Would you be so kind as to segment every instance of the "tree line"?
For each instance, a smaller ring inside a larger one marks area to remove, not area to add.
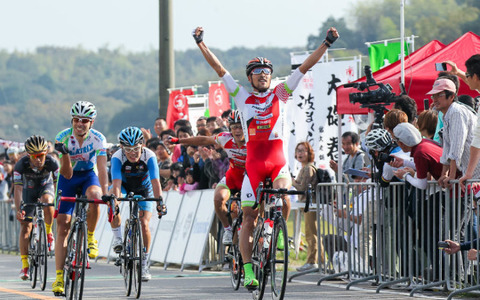
[[[157,51],[131,53],[121,49],[100,48],[96,51],[88,51],[82,48],[38,47],[33,53],[0,51],[0,138],[21,141],[33,134],[41,134],[52,140],[56,133],[70,125],[69,111],[72,104],[79,100],[89,100],[98,107],[98,118],[94,126],[106,135],[108,140],[114,142],[119,131],[129,125],[151,128],[154,120],[158,115],[158,76],[159,60]],[[254,49],[237,47],[224,51],[213,49],[228,70],[244,85],[248,85],[244,71],[245,63],[254,56],[266,56],[275,63],[274,76],[286,76],[291,72],[290,59],[291,52],[315,49],[324,38],[326,30],[331,26],[336,26],[342,36],[334,46],[345,50],[331,52],[330,57],[339,56],[365,55],[369,52],[365,43],[400,36],[400,0],[368,0],[355,2],[345,17],[331,17],[319,24],[318,35],[309,36],[304,48],[284,48],[262,47]],[[405,34],[419,36],[415,41],[416,49],[435,39],[447,44],[468,31],[480,34],[480,24],[477,20],[480,12],[480,0],[407,0],[405,7]],[[208,81],[219,80],[197,49],[175,52],[175,86],[201,85],[197,93],[208,93]]]

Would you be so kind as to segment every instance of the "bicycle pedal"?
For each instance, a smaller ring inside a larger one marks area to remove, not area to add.
[[[59,297],[66,297],[66,294],[64,293],[58,292],[54,292],[54,296]]]
[[[121,258],[117,258],[115,261],[115,264],[113,265],[117,266],[121,266],[122,264],[122,259]]]
[[[254,291],[258,290],[258,286],[248,286],[246,287],[249,292],[256,292]]]

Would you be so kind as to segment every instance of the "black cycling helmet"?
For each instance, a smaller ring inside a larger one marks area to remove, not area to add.
[[[228,117],[228,123],[231,124],[240,123],[240,114],[237,110],[233,110],[229,116]]]
[[[383,151],[384,150],[393,143],[392,139],[390,135],[387,130],[379,128],[376,129],[372,130],[367,134],[367,135],[365,139],[365,143],[367,147],[371,150],[379,151]]]
[[[48,147],[47,141],[45,140],[43,136],[41,136],[33,135],[26,140],[24,146],[25,146],[25,150],[30,154],[35,153],[46,152]]]
[[[247,63],[246,68],[246,73],[247,77],[249,76],[253,69],[260,67],[267,67],[271,69],[273,75],[273,66],[271,62],[271,61],[266,58],[262,57],[257,57],[252,59]]]

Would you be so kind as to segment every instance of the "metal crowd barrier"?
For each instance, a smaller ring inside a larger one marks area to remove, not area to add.
[[[0,201],[0,250],[11,252],[18,251],[19,247],[18,242],[19,244],[18,236],[20,227],[19,223],[16,219],[14,213],[12,216],[11,212],[13,208],[12,205],[13,203],[6,201]]]
[[[472,251],[471,256],[477,260],[468,260],[467,251],[461,251],[450,256],[437,247],[438,241],[451,240],[457,242],[471,241],[479,236],[478,222],[480,215],[480,209],[476,209],[475,189],[472,181],[467,184],[467,188],[463,191],[459,188],[458,181],[453,181],[450,189],[441,189],[435,181],[428,183],[427,190],[420,190],[402,182],[392,183],[385,189],[374,183],[361,183],[341,184],[319,183],[316,189],[317,213],[317,246],[323,245],[324,253],[318,251],[319,268],[293,274],[288,280],[310,273],[320,273],[318,284],[333,278],[349,279],[348,289],[353,285],[367,281],[377,285],[377,293],[386,288],[393,287],[410,291],[410,296],[427,290],[450,291],[449,299],[459,294],[469,292],[479,296],[480,285],[478,260],[480,256]],[[478,241],[471,246],[480,250]]]

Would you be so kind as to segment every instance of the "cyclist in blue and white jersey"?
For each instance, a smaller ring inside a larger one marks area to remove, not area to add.
[[[96,108],[92,103],[85,101],[78,101],[71,107],[72,127],[58,133],[55,142],[55,149],[60,153],[60,172],[57,189],[62,191],[62,196],[75,197],[78,190],[89,199],[99,199],[108,192],[108,181],[106,143],[106,138],[98,131],[92,128],[97,114]],[[64,293],[63,270],[66,253],[66,239],[68,235],[75,203],[60,201],[57,205],[58,214],[57,219],[57,232],[55,257],[56,271],[56,280],[52,285],[54,293]],[[94,235],[95,228],[98,221],[99,213],[99,206],[90,204],[87,213],[87,222],[89,257],[94,259],[98,254],[98,247]],[[96,167],[98,176],[95,171]]]
[[[116,197],[120,197],[122,193],[127,194],[131,192],[146,198],[161,198],[162,192],[159,176],[159,172],[156,154],[148,148],[143,147],[144,137],[142,131],[136,127],[127,127],[120,132],[118,138],[121,148],[113,154],[111,161],[111,172],[113,185],[112,192]],[[151,279],[151,275],[148,267],[147,260],[150,248],[151,236],[149,224],[151,218],[154,204],[150,201],[139,202],[139,214],[145,251],[142,262],[142,281],[147,281]],[[113,244],[114,251],[118,253],[122,251],[123,246],[121,232],[121,223],[120,214],[118,214],[112,223],[112,228],[115,238]],[[163,210],[157,206],[157,211]]]

